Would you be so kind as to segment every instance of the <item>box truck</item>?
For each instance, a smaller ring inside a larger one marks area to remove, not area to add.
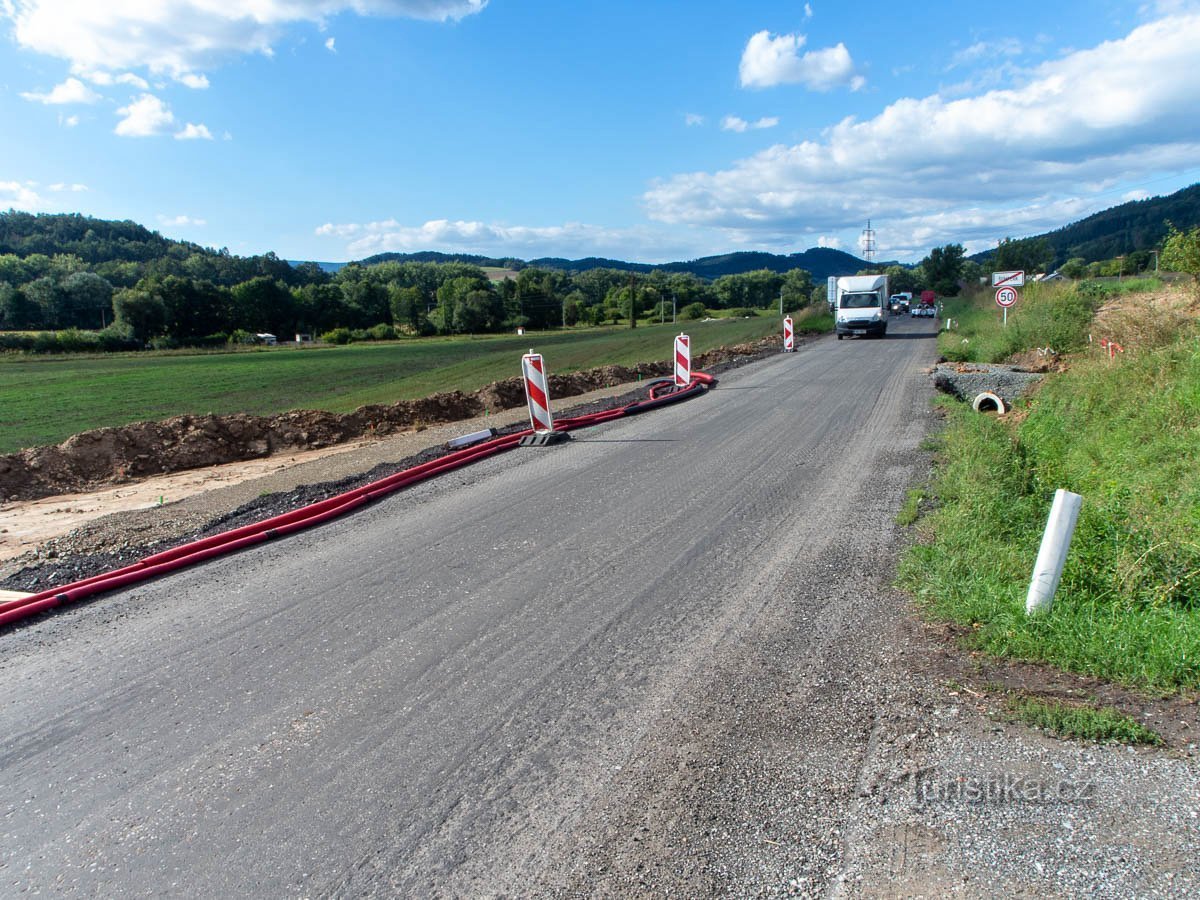
[[[837,279],[836,290],[835,329],[838,340],[848,335],[883,337],[886,333],[888,317],[888,280],[886,275],[844,276]]]

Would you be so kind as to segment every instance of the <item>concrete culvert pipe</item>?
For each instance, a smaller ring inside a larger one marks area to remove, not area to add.
[[[985,391],[976,396],[972,404],[973,410],[977,412],[995,412],[999,414],[1005,414],[1008,410],[1006,403],[1001,397],[990,391]]]

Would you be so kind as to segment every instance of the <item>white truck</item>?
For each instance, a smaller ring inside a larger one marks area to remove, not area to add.
[[[838,340],[848,335],[883,337],[886,333],[888,318],[888,280],[886,275],[843,276],[836,280],[835,329]]]

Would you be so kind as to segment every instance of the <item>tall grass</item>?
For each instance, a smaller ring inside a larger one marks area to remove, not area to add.
[[[937,615],[970,627],[972,643],[989,652],[1044,662],[1130,684],[1169,690],[1200,685],[1200,339],[1190,326],[1168,346],[1128,353],[1114,362],[1085,358],[1047,384],[1029,403],[1027,416],[1017,424],[977,415],[961,404],[944,401],[949,421],[941,440],[936,510],[926,524],[933,542],[912,548],[902,566],[902,581]],[[1062,582],[1050,615],[1029,619],[1024,614],[1024,595],[1054,489],[1064,487],[1085,497]]]
[[[1007,325],[1003,325],[1004,315],[990,291],[945,301],[944,318],[954,319],[954,327],[939,334],[939,352],[949,360],[985,363],[1001,362],[1016,353],[1033,348],[1050,348],[1060,354],[1076,351],[1086,345],[1089,325],[1108,291],[1089,288],[1090,283],[1080,284],[1056,282],[1027,284],[1022,290],[1019,302],[1008,310]]]

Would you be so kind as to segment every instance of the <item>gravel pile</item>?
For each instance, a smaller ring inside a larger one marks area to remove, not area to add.
[[[991,391],[1010,405],[1033,384],[1041,380],[1045,375],[1013,366],[995,364],[955,363],[943,363],[935,366],[931,374],[935,388],[970,403],[980,392]]]

